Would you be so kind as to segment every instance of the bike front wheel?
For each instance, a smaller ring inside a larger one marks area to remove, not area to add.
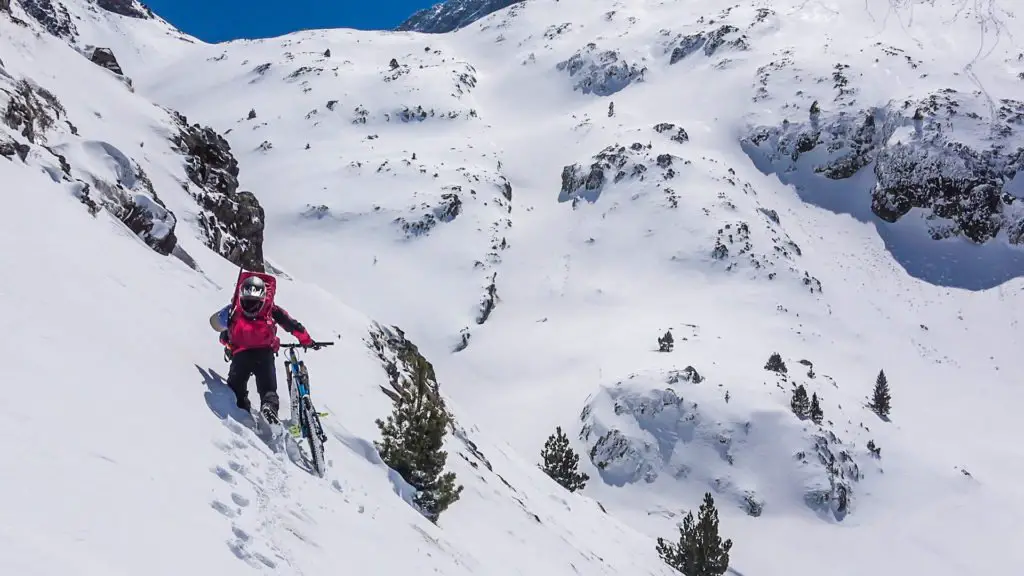
[[[326,470],[326,463],[324,453],[324,445],[323,440],[324,436],[318,413],[313,406],[311,401],[308,396],[302,398],[301,415],[303,427],[306,436],[310,446],[311,455],[314,470],[318,476],[322,478],[325,474]]]

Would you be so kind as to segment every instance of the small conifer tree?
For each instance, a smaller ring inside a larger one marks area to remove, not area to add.
[[[662,337],[658,338],[659,350],[661,352],[671,352],[674,347],[674,339],[669,329]]]
[[[877,376],[870,408],[880,416],[880,417],[887,418],[891,407],[891,400],[890,391],[884,371],[881,370]]]
[[[779,353],[773,353],[764,367],[765,370],[772,371],[784,374],[788,372],[787,368]]]
[[[810,402],[806,393],[806,388],[802,385],[798,385],[793,391],[791,399],[791,408],[794,414],[795,414],[802,419],[807,417],[810,412]]]
[[[417,356],[413,361],[411,379],[406,379],[387,421],[375,420],[382,435],[381,441],[374,443],[383,461],[417,491],[413,501],[428,519],[436,523],[441,513],[459,499],[463,486],[456,486],[454,472],[443,473],[447,455],[443,449],[444,437],[452,420],[441,397],[430,389],[429,382],[432,378],[433,369],[423,357]]]
[[[570,446],[568,437],[559,426],[556,430],[547,440],[541,454],[543,461],[541,468],[545,473],[570,492],[574,492],[584,488],[590,477],[585,473],[578,473],[578,466],[579,456]]]
[[[814,423],[820,425],[823,420],[823,411],[816,393],[813,393],[811,399],[808,414]]]
[[[688,513],[679,529],[680,533],[678,542],[673,543],[658,537],[656,550],[663,561],[686,576],[720,576],[727,571],[729,563],[729,553],[732,547],[732,541],[728,539],[723,542],[719,534],[719,520],[712,496],[707,492],[695,523],[692,511]]]

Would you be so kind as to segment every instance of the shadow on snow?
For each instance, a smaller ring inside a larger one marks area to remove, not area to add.
[[[761,173],[768,175],[774,175],[784,184],[793,186],[802,201],[837,214],[848,215],[861,222],[872,224],[895,261],[912,277],[937,286],[977,291],[993,288],[1015,278],[1024,276],[1024,251],[1016,249],[998,239],[979,245],[962,238],[935,240],[931,238],[920,210],[913,210],[895,223],[890,224],[875,216],[871,209],[871,192],[875,183],[872,163],[863,168],[849,179],[837,181],[815,174],[811,165],[800,158],[792,171],[779,171],[763,151],[744,141],[742,149]]]

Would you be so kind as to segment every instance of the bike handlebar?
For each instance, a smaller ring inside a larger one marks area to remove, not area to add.
[[[309,346],[305,346],[301,344],[282,343],[280,346],[282,348],[300,348],[307,349],[311,348],[316,349],[320,347],[332,346],[335,342],[314,342]]]

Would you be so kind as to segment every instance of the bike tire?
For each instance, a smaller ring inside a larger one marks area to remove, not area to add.
[[[302,404],[302,418],[304,421],[304,427],[307,433],[314,470],[319,477],[324,477],[326,470],[326,462],[324,452],[324,446],[322,438],[322,428],[320,424],[319,417],[311,401],[308,397],[304,397]]]

